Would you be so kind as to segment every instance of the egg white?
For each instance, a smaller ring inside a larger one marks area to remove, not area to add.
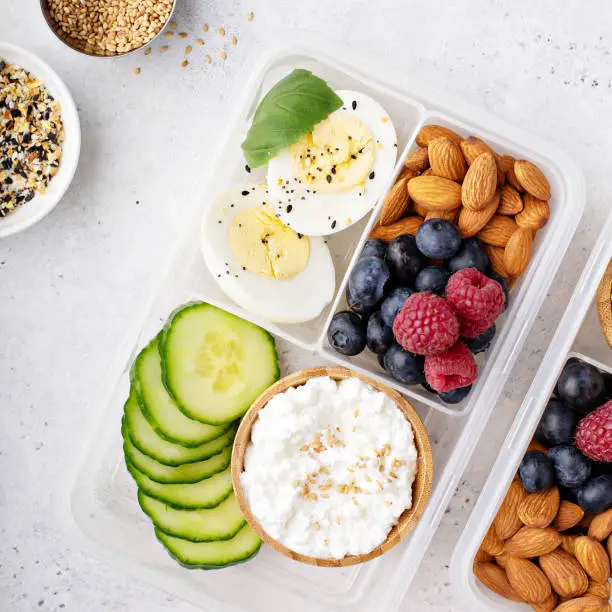
[[[359,185],[340,193],[314,193],[297,178],[289,148],[283,151],[269,162],[268,169],[269,199],[274,210],[284,222],[297,231],[310,236],[319,236],[332,234],[347,228],[367,214],[384,194],[385,188],[394,168],[397,157],[397,136],[389,116],[380,104],[363,93],[347,90],[340,90],[335,92],[345,103],[336,113],[351,113],[371,131],[375,147],[375,155],[373,169],[373,178],[367,178],[364,185]]]
[[[281,323],[298,323],[315,319],[333,299],[335,288],[335,270],[329,250],[322,238],[306,238],[310,243],[309,259],[305,269],[295,276],[280,280],[262,277],[243,269],[230,247],[227,236],[232,220],[236,214],[247,208],[268,203],[269,196],[265,184],[252,184],[235,187],[223,193],[208,209],[204,215],[201,230],[201,251],[207,267],[215,280],[228,297],[242,308],[270,321]]]

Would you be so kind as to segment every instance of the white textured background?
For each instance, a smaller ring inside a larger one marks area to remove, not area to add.
[[[89,424],[88,406],[95,405],[110,358],[124,335],[126,320],[152,287],[158,269],[175,238],[184,211],[196,205],[200,175],[223,127],[222,120],[238,82],[235,75],[250,61],[252,44],[274,38],[274,31],[299,28],[323,33],[360,52],[390,63],[434,87],[456,95],[546,138],[569,152],[586,173],[588,196],[586,215],[490,426],[447,513],[405,604],[405,610],[450,610],[447,568],[453,546],[532,374],[551,336],[612,200],[612,5],[604,0],[580,2],[515,0],[429,1],[309,0],[178,0],[178,29],[193,32],[208,22],[213,30],[222,25],[239,39],[237,47],[228,47],[228,61],[217,60],[221,39],[211,33],[204,36],[214,61],[208,68],[203,63],[204,48],[195,47],[190,68],[180,69],[183,42],[174,39],[166,56],[155,52],[116,60],[94,60],[74,53],[57,41],[46,27],[35,0],[0,0],[0,39],[26,47],[46,59],[67,83],[80,111],[83,139],[80,165],[70,191],[50,216],[23,234],[0,241],[0,609],[15,612],[38,610],[97,610],[194,612],[194,608],[67,547],[54,518],[55,486],[80,448],[80,434]],[[245,17],[252,9],[257,17],[250,24]],[[138,65],[143,71],[137,78],[131,70]]]

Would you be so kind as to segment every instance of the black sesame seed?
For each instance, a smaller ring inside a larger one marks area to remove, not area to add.
[[[222,224],[222,221],[220,220],[218,220],[218,224]]]
[[[334,167],[336,166],[332,167],[331,172],[334,176],[336,173],[336,167]]]
[[[290,203],[286,208],[286,212],[288,213],[292,213],[291,212],[293,208],[293,207]]]
[[[327,182],[330,183],[332,182],[332,177],[331,175],[327,175],[326,178]]]
[[[231,273],[228,271],[226,271],[226,275],[229,275]]]
[[[372,180],[375,178],[375,173],[373,170],[369,175],[369,179]]]
[[[242,266],[242,270],[245,271],[246,271],[246,267],[244,266]]]
[[[348,137],[348,140],[352,140],[352,136],[350,134]]]
[[[331,225],[331,227],[333,230],[336,226],[336,220],[334,220]]]
[[[302,239],[303,238],[303,234],[299,233],[297,234],[298,238],[298,239]]]
[[[244,190],[241,192],[242,196],[245,196],[249,195],[250,192],[248,190]]]
[[[250,173],[251,171],[251,169],[248,164],[246,166],[245,164],[245,169],[247,173]]]
[[[354,99],[352,102],[352,109],[355,110],[356,110],[357,106],[357,103]]]

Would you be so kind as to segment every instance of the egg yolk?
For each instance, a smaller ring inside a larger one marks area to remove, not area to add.
[[[314,130],[303,137],[291,147],[290,153],[297,178],[316,191],[324,193],[336,193],[348,190],[356,186],[364,185],[374,165],[375,148],[371,131],[353,115],[337,111],[315,126]]]
[[[267,205],[251,206],[235,215],[231,223],[228,232],[228,242],[240,265],[249,272],[263,277],[277,279],[287,279],[297,275],[306,268],[309,258],[309,239],[297,233],[278,219]]]

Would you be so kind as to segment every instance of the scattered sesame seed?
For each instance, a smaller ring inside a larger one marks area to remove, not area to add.
[[[231,44],[235,46],[236,44],[237,46],[237,39],[235,35],[233,35],[231,39]]]
[[[139,67],[135,67],[137,68],[134,68],[133,72],[135,75],[139,75],[141,72],[141,68]]]
[[[186,32],[180,32],[178,35],[179,37],[184,39],[188,36]]]
[[[357,103],[354,99],[352,102],[352,109],[355,110],[356,110],[357,106]]]
[[[369,179],[372,180],[375,178],[375,173],[373,170],[369,175]]]
[[[393,505],[393,502],[389,500],[384,503],[386,504],[384,505],[389,506]]]
[[[225,36],[226,33],[224,28],[222,27],[218,29],[218,34],[222,36]]]
[[[166,45],[160,47],[160,52],[162,53],[166,53],[168,51],[169,47]]]
[[[166,31],[164,34],[165,37],[169,38],[174,36],[174,32],[170,31]]]
[[[152,50],[152,49],[153,48],[149,47],[144,51],[144,55],[147,56],[151,54]]]
[[[202,46],[206,43],[200,38],[199,38],[195,41],[197,45]]]
[[[206,55],[205,58],[205,60],[207,64],[211,64],[211,62],[212,60],[210,55]],[[250,169],[248,169],[247,172],[250,172]]]
[[[172,29],[176,29],[177,28],[177,24],[176,21],[172,20],[173,21],[170,21],[169,25]]]
[[[189,62],[186,60],[184,60],[181,64],[182,67],[184,68],[188,66]]]
[[[385,116],[385,117],[382,118],[382,122],[385,123],[389,121],[389,118]]]
[[[254,17],[254,13],[250,11],[247,17],[248,22],[249,21],[253,21]]]
[[[192,46],[189,45],[185,47],[185,54],[190,54],[192,51]]]
[[[226,53],[222,51],[220,54],[220,58],[225,61],[227,59],[227,55]]]
[[[204,32],[208,32],[209,30],[209,26],[208,24],[204,24],[202,27],[202,29]]]

